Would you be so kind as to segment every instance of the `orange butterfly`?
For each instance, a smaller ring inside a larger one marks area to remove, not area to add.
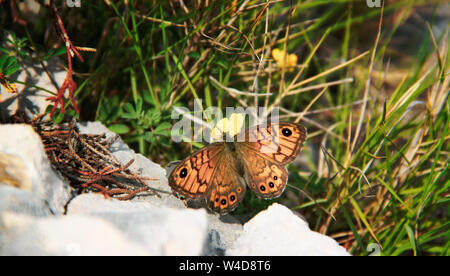
[[[298,124],[292,123],[282,123],[270,124],[253,127],[240,134],[236,135],[234,141],[236,141],[236,137],[245,137],[244,142],[217,142],[208,145],[192,154],[179,163],[172,171],[169,177],[169,184],[175,194],[190,199],[204,199],[211,210],[222,214],[232,212],[244,198],[247,185],[258,197],[269,199],[280,196],[286,187],[288,175],[285,165],[293,161],[299,152],[306,138],[306,128]]]

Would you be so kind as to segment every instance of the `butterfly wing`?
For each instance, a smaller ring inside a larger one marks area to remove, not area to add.
[[[302,125],[291,123],[278,123],[276,124],[261,125],[248,129],[245,133],[246,141],[238,143],[241,156],[244,156],[243,161],[246,182],[251,190],[258,196],[264,198],[272,198],[280,196],[284,190],[288,179],[288,174],[285,165],[294,160],[301,148],[306,138],[306,130]]]
[[[261,155],[266,159],[273,161],[275,163],[284,165],[293,161],[301,149],[307,134],[306,128],[299,124],[282,122],[275,124],[260,125],[250,128],[245,131],[245,142],[241,143],[243,145],[255,151]]]
[[[243,149],[243,152],[250,156],[244,162],[246,163],[245,178],[249,187],[258,197],[267,199],[279,197],[283,192],[286,186],[288,175],[287,171],[284,165],[277,164],[250,151],[247,154],[248,149]]]
[[[204,195],[208,187],[211,182],[223,149],[222,143],[215,143],[206,146],[203,148],[195,152],[180,162],[171,173],[169,177],[169,184],[173,192],[184,197],[196,199]]]
[[[214,211],[222,214],[230,212],[234,210],[244,198],[246,189],[245,181],[239,172],[236,165],[236,161],[232,156],[226,153],[221,156],[211,183],[206,193],[205,199],[209,208]]]
[[[246,186],[244,180],[237,171],[236,162],[230,154],[224,151],[224,143],[215,143],[207,146],[189,156],[179,163],[171,173],[169,177],[169,184],[173,192],[184,197],[193,199],[205,198],[207,205],[211,210],[221,213],[227,213],[235,209],[244,198]]]

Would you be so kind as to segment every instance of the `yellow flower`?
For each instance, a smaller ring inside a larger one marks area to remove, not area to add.
[[[15,93],[17,92],[17,88],[16,84],[12,83],[9,82],[1,72],[0,74],[0,84],[5,88],[7,92],[11,93]]]
[[[233,137],[242,130],[242,128],[244,124],[244,115],[240,113],[234,113],[228,118],[226,117],[218,121],[215,126],[212,130],[211,133],[211,137],[216,140],[221,140],[223,136],[226,132],[229,136]]]
[[[279,49],[273,49],[272,52],[273,59],[274,59],[280,68],[282,68],[285,63],[285,68],[289,71],[293,71],[298,60],[298,57],[294,54],[289,54],[284,51]],[[286,58],[284,59],[286,62],[283,61],[283,59],[285,55],[285,52],[286,54]]]

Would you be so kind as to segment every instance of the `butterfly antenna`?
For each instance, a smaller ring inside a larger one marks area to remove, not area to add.
[[[328,152],[328,151],[324,145],[320,145],[322,152],[324,155],[329,157],[338,165],[343,169],[345,169],[345,167],[337,160],[336,160],[332,154]],[[328,168],[330,169],[330,167],[331,167],[328,159],[326,159]],[[335,175],[330,179],[332,179],[337,175]]]
[[[318,205],[321,210],[322,210],[330,216],[336,221],[336,218],[327,210],[323,207],[311,196],[303,190],[295,186],[288,184],[287,185],[288,187],[293,188],[293,189],[298,191],[310,200],[316,205]]]
[[[297,187],[287,184],[290,187],[300,192],[304,195],[310,200],[314,202],[314,204],[318,205],[320,209],[321,209],[336,221],[336,219],[333,214],[332,214],[327,210],[318,204],[318,202],[303,190]],[[324,145],[320,145],[322,152],[323,153],[325,157],[329,157],[337,163],[335,164],[337,164],[343,168],[345,167],[341,164],[329,153]],[[327,180],[326,183],[330,183],[338,174],[338,172],[332,176],[331,177],[329,173],[327,176]],[[331,172],[331,166],[329,158],[325,158],[328,169],[328,172]]]
[[[346,168],[336,160],[327,150],[325,146],[321,145],[321,149],[324,155],[326,155],[329,157],[337,164],[343,169]],[[364,172],[360,170],[360,169],[356,167],[350,166],[351,169],[359,171],[361,174],[360,180],[362,177],[368,184],[371,188],[371,186],[370,182]],[[331,177],[328,176],[327,180],[327,184],[328,183],[336,177],[339,172],[336,173]],[[369,196],[363,195],[363,191],[362,193],[360,182],[362,181],[359,181],[358,186],[359,191],[362,196],[365,197],[371,197],[373,196]],[[328,171],[330,171],[330,167],[331,167],[328,159],[327,158],[325,159],[327,163]]]

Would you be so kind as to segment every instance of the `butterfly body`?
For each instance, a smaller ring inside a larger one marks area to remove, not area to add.
[[[243,141],[229,142],[218,142],[210,144],[192,154],[180,162],[169,175],[169,183],[174,193],[183,197],[195,199],[203,198],[206,202],[209,209],[223,214],[234,210],[244,198],[247,187],[253,191],[258,197],[268,199],[280,196],[286,187],[288,175],[285,165],[293,160],[299,152],[306,137],[306,130],[302,125],[291,123],[280,123],[276,124],[262,125],[253,127],[239,134],[235,138],[244,137]]]

